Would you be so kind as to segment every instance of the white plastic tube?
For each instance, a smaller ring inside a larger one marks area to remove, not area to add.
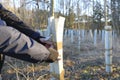
[[[111,26],[105,26],[105,60],[106,68],[106,72],[110,73],[111,71],[112,73],[112,30]]]
[[[52,20],[53,23],[50,23],[54,25],[52,27],[51,25],[53,37],[53,41],[56,42],[57,46],[57,52],[58,50],[60,60],[56,62],[50,64],[50,72],[54,73],[56,77],[57,75],[58,79],[59,80],[64,80],[64,74],[63,61],[63,38],[64,24],[65,18],[63,17],[58,17],[60,18],[53,19],[53,22]]]

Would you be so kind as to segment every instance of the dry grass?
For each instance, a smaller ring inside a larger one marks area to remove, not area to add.
[[[90,37],[89,35],[84,37],[86,38],[83,40],[81,40],[80,48],[79,50],[78,43],[78,38],[76,37],[74,37],[75,41],[72,43],[70,42],[70,38],[68,37],[64,38],[64,62],[65,76],[65,80],[120,80],[120,48],[119,44],[120,42],[119,38],[115,38],[113,44],[113,72],[108,74],[108,73],[105,72],[104,47],[104,43],[102,42],[100,37],[98,37],[98,42],[96,46],[93,45],[93,41]],[[7,58],[9,57],[5,58],[7,59],[5,63],[2,71],[3,75],[3,80],[49,80],[52,75],[50,74],[49,69],[49,65],[44,63],[40,64],[34,64],[34,65],[30,63],[25,62],[11,58]]]

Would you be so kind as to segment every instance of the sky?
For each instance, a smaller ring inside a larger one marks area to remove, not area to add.
[[[60,2],[61,0],[54,0],[54,10],[55,12],[63,11],[63,9],[65,9],[65,7],[62,7],[60,6]],[[20,7],[20,0],[9,0],[11,2],[11,6],[14,7],[13,3],[15,3],[15,7]],[[27,9],[31,9],[34,8],[36,5],[35,5],[35,2],[31,2],[31,3],[29,3],[29,5],[27,6]],[[42,3],[39,4],[43,6],[40,6],[40,8],[43,8],[47,10],[47,5],[45,5]],[[86,13],[86,11],[82,10],[83,11],[82,14]],[[7,0],[0,0],[2,2],[2,1],[5,2],[6,1],[7,2]],[[81,8],[83,6],[83,4],[81,4]],[[27,0],[27,1],[31,1],[31,0]],[[89,12],[87,11],[87,15]],[[50,1],[50,0],[49,0]],[[14,2],[13,1],[14,1]],[[92,9],[92,8],[91,8]]]
[[[82,11],[81,14],[87,14],[87,15],[92,15],[93,14],[93,11],[92,10],[93,10],[92,3],[91,3],[86,6],[83,4],[83,2],[81,2],[81,4],[79,4],[80,5],[81,10]],[[62,7],[60,6],[60,2],[61,0],[54,0],[54,6],[55,8],[54,8],[54,11],[59,12],[59,11],[63,11],[63,9],[65,9],[65,7]],[[11,1],[11,4],[14,3],[13,1],[15,1],[15,7],[20,7],[20,0],[8,0]],[[35,7],[35,2],[30,3],[27,7],[28,9],[32,9],[33,7]],[[47,5],[45,5],[42,3],[39,4],[43,6],[41,8],[43,8],[47,10]],[[102,4],[104,4],[104,0],[97,0],[100,1]],[[2,2],[3,1],[5,2],[6,0],[0,0]],[[27,0],[27,1],[31,1],[31,0]],[[85,7],[88,7],[85,9]],[[74,6],[76,6],[75,4]],[[13,6],[13,5],[10,5]],[[50,1],[50,0],[49,0]],[[67,0],[66,0],[67,1]],[[74,1],[74,0],[73,0]],[[75,1],[76,1],[76,0]],[[108,0],[109,1],[109,0]],[[76,9],[75,9],[76,10]],[[76,12],[76,11],[75,12]]]

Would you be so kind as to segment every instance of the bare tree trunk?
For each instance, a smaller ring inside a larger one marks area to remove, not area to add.
[[[104,0],[104,6],[105,14],[104,12],[105,16],[105,26],[109,25],[108,24],[107,19],[107,2],[108,1]]]
[[[16,15],[16,11],[15,0],[13,0],[14,12]]]
[[[54,0],[51,0],[51,16],[54,16]]]

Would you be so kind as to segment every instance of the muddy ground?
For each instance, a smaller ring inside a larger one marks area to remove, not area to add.
[[[78,38],[76,37],[74,37],[74,41],[72,44],[69,37],[65,37],[64,40],[64,44],[63,48],[64,48],[63,52],[64,56],[64,62],[65,76],[64,74],[65,80],[120,80],[120,43],[119,37],[113,38],[113,58],[113,62],[112,68],[113,66],[113,72],[111,73],[106,73],[105,68],[105,62],[104,51],[105,53],[104,45],[104,41],[101,40],[101,37],[98,37],[96,47],[93,43],[93,39],[89,36],[85,36],[85,37],[82,41],[81,39],[80,49],[78,46]],[[49,80],[52,76],[49,71],[49,65],[45,63],[37,64],[33,64],[25,62],[8,57],[6,57],[6,59],[2,72],[3,80]],[[57,80],[56,77],[55,80]]]

